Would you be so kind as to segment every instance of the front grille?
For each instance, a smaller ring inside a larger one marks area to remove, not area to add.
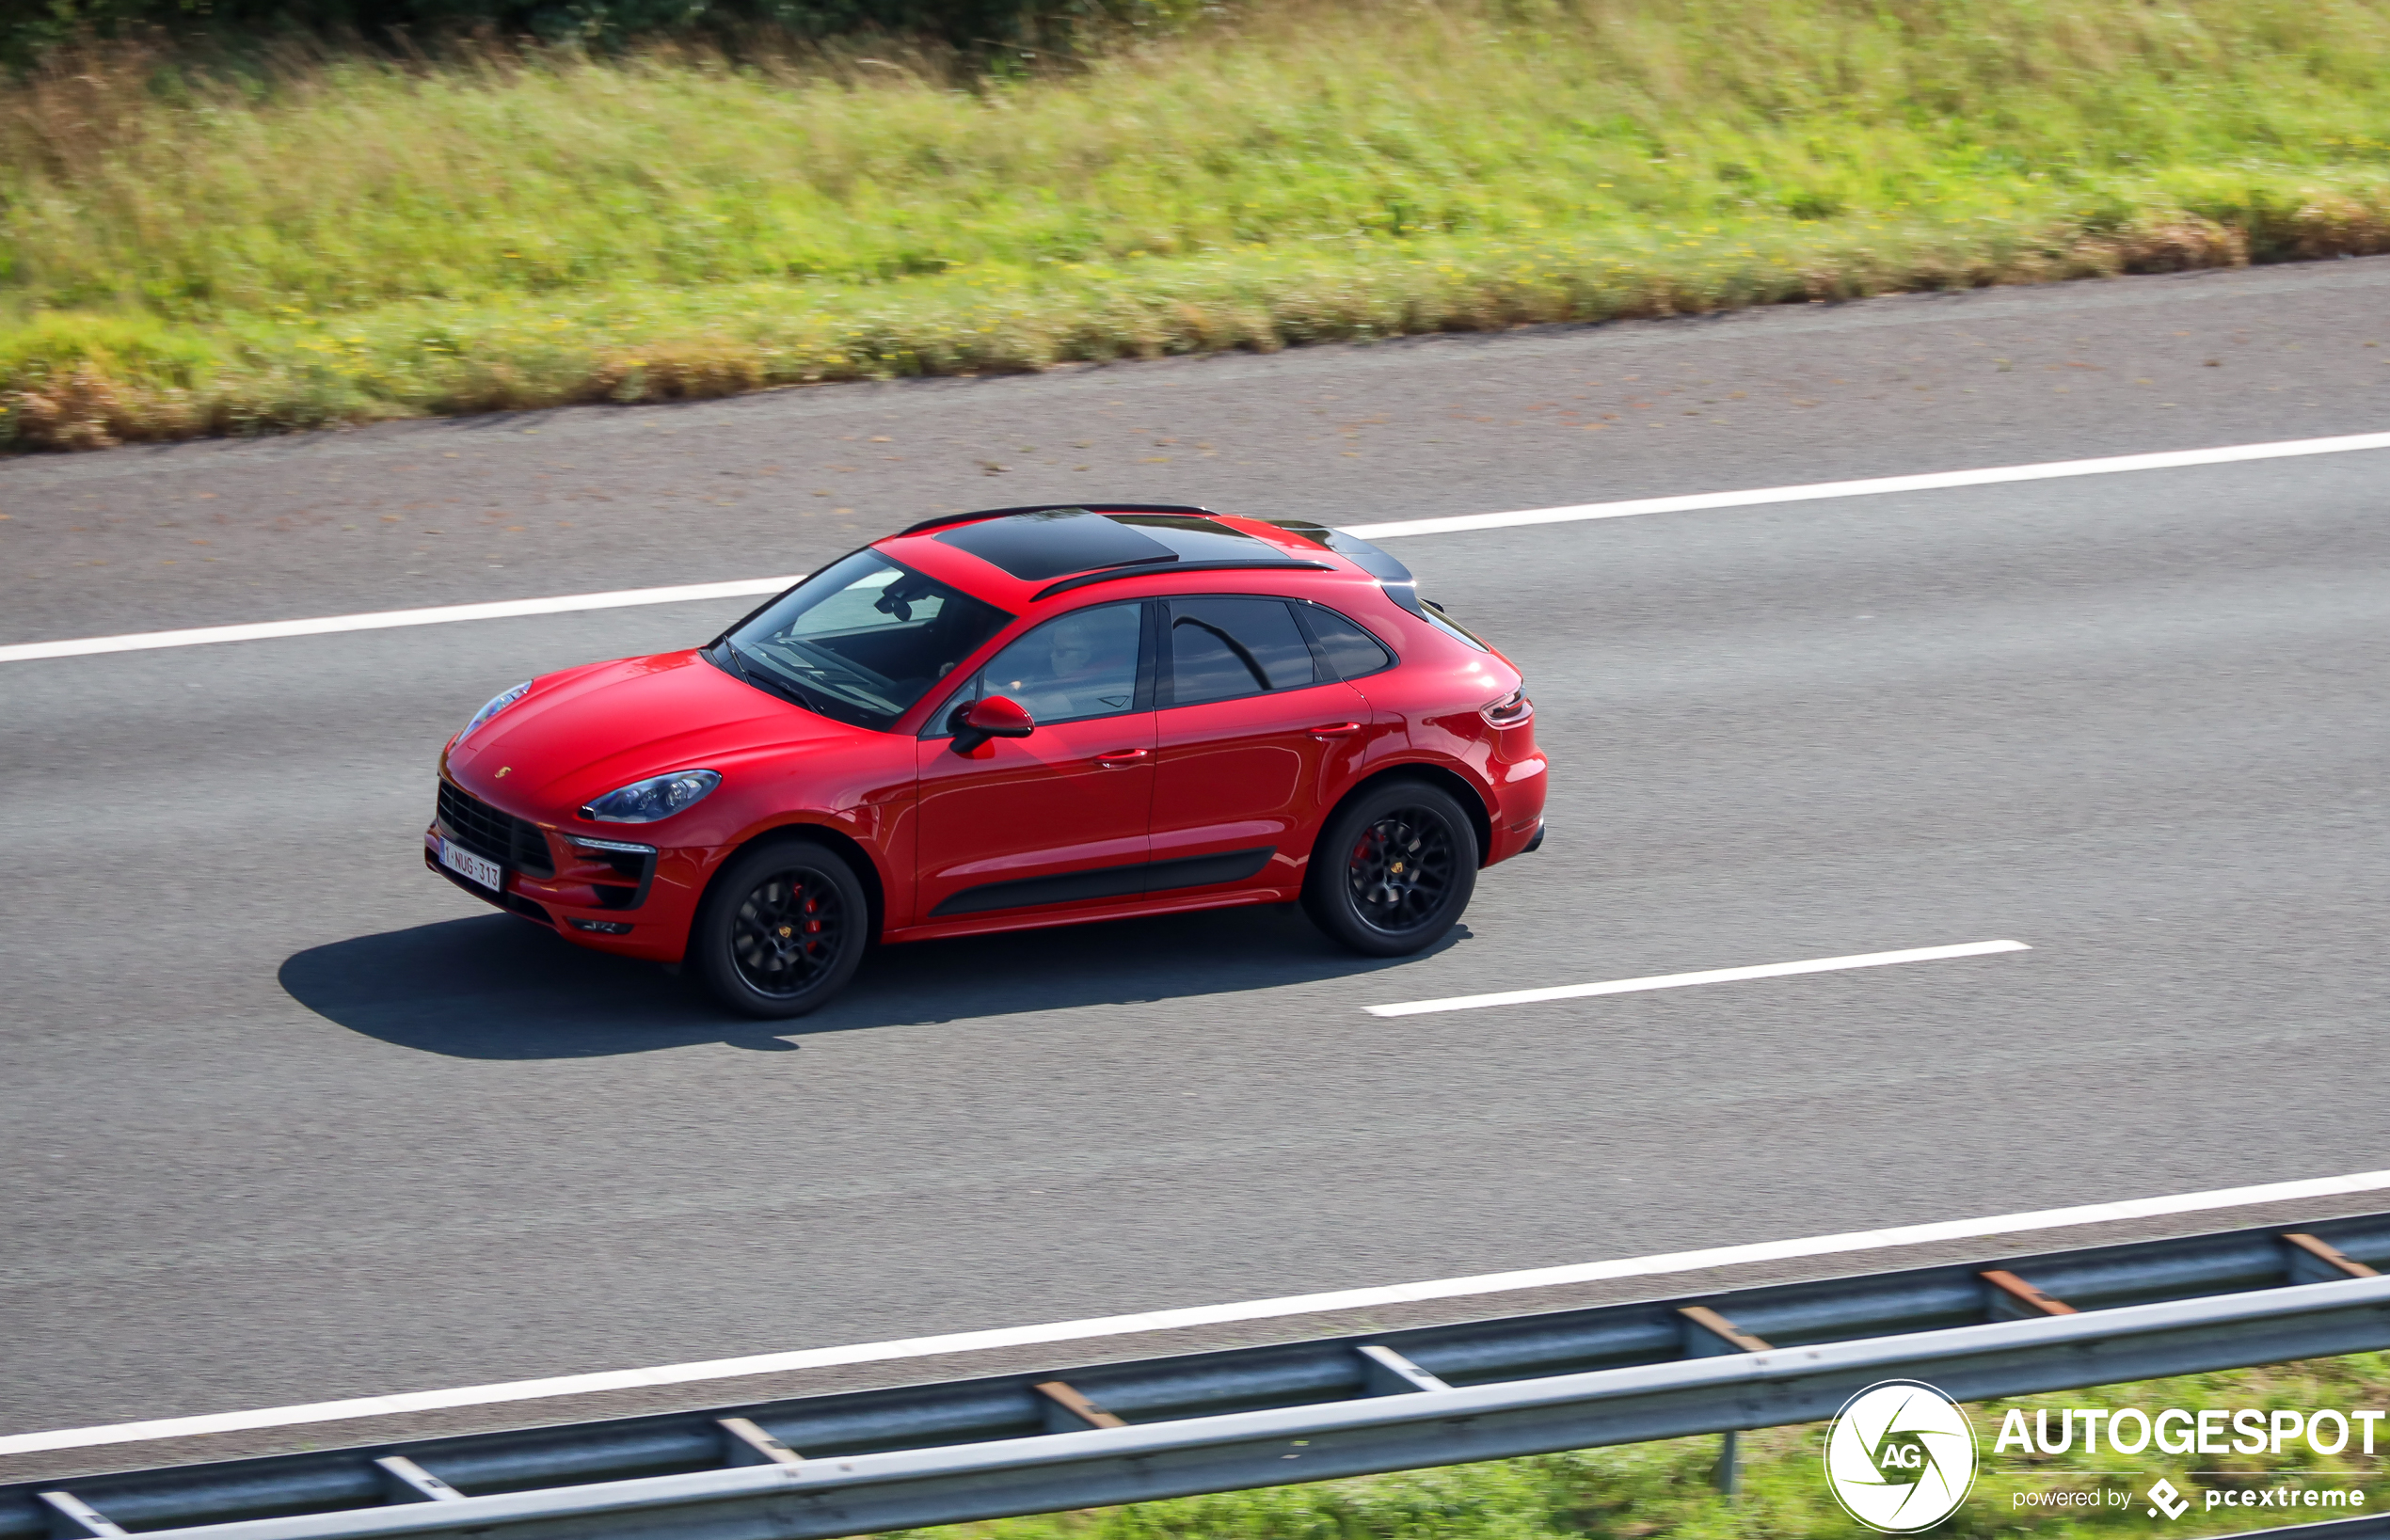
[[[438,786],[438,817],[452,837],[470,851],[533,876],[552,877],[553,868],[545,836],[536,825],[499,810],[443,780]]]

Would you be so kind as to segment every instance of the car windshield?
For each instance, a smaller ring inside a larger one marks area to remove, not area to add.
[[[708,656],[749,682],[834,719],[884,731],[930,689],[1013,617],[867,548],[824,568],[727,634]]]

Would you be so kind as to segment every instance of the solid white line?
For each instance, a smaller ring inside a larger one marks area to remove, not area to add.
[[[790,586],[804,575],[470,604],[120,635],[0,646],[0,662],[428,625],[772,594]]]
[[[1515,512],[1469,515],[1347,527],[1347,532],[1369,540],[1513,527],[1823,500],[1960,488],[2034,481],[2229,464],[2390,448],[2390,433],[2371,434],[1879,478],[1740,491],[1657,498]]]
[[[888,1361],[1240,1322],[1380,1308],[1394,1305],[1772,1262],[2380,1191],[2390,1187],[2390,1169],[2195,1193],[1906,1226],[1431,1281],[859,1344],[289,1406],[0,1437],[0,1455],[88,1447],[733,1378],[829,1366]]]
[[[2390,448],[2390,433],[2382,433],[1954,471],[1349,526],[1348,532],[1370,540],[1524,526],[1985,485],[2018,482],[2237,463]],[[16,644],[0,645],[0,662],[516,616],[772,593],[797,580],[793,577],[626,591]]]
[[[1693,986],[2031,950],[2027,945],[2011,939],[1649,976],[1612,981],[1514,991],[1363,1008],[1370,1015],[1394,1017],[1670,989]]]

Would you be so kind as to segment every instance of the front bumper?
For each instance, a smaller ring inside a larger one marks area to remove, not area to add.
[[[424,832],[425,866],[487,904],[550,929],[582,946],[661,961],[677,961],[683,953],[708,852],[661,849],[632,841],[580,835],[502,809],[444,782],[443,807]],[[500,865],[502,887],[494,893],[439,862],[444,839]]]

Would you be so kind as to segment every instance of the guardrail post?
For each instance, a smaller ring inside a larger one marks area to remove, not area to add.
[[[1048,1432],[1073,1432],[1097,1428],[1117,1428],[1128,1425],[1123,1420],[1107,1410],[1065,1382],[1059,1380],[1037,1383],[1032,1389],[1044,1398]]]
[[[92,1540],[96,1537],[124,1536],[128,1532],[65,1490],[40,1491],[39,1499],[48,1512],[50,1533],[54,1540]]]
[[[716,1425],[722,1432],[727,1465],[735,1467],[773,1464],[797,1466],[803,1465],[802,1456],[746,1417],[716,1419]]]
[[[1391,1348],[1378,1344],[1364,1344],[1357,1350],[1364,1361],[1364,1392],[1372,1396],[1442,1390],[1452,1388],[1439,1377],[1421,1368]]]
[[[2376,1269],[2355,1261],[2316,1236],[2301,1232],[2283,1232],[2280,1237],[2287,1248],[2286,1275],[2292,1284],[2335,1281],[2350,1278],[2367,1278],[2380,1276]]]
[[[395,1503],[428,1502],[460,1500],[465,1494],[405,1456],[392,1455],[376,1458],[374,1463],[382,1474],[385,1492],[389,1500]]]
[[[1770,1342],[1745,1331],[1723,1314],[1708,1307],[1693,1306],[1678,1310],[1687,1357],[1695,1357],[1774,1351]],[[1740,1482],[1739,1433],[1731,1428],[1721,1435],[1720,1451],[1712,1475],[1714,1486],[1730,1502],[1739,1497]]]
[[[1694,1306],[1679,1310],[1686,1356],[1694,1357],[1773,1351],[1770,1343],[1740,1328],[1734,1322],[1709,1307]]]
[[[2013,1272],[1995,1269],[1980,1272],[1979,1277],[1991,1287],[1986,1317],[1995,1322],[2077,1314],[2076,1308],[2048,1294]]]

